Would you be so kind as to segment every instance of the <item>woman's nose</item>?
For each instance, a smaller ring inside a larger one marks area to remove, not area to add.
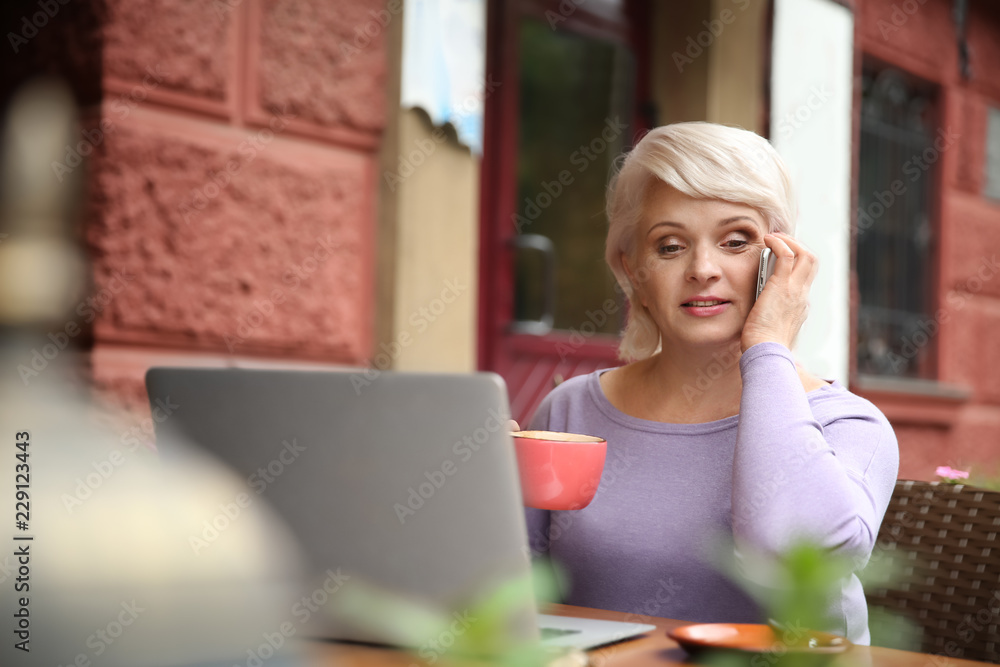
[[[720,271],[719,266],[709,249],[696,249],[691,254],[685,277],[689,280],[704,282],[720,276]]]

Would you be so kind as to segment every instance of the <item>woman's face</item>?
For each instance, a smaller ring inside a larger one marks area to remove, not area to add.
[[[720,345],[739,340],[744,323],[754,302],[757,273],[767,225],[763,216],[750,206],[722,201],[692,198],[659,181],[654,181],[647,190],[637,231],[637,250],[635,264],[626,260],[639,301],[647,307],[661,334],[664,349],[679,345]]]

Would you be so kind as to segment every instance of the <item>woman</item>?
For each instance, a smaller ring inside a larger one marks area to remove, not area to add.
[[[652,130],[626,157],[609,187],[606,259],[631,304],[619,355],[629,364],[568,380],[545,397],[530,428],[599,435],[608,440],[608,455],[600,487],[590,506],[575,512],[528,511],[530,541],[535,552],[547,551],[567,569],[571,584],[567,603],[702,622],[761,622],[760,612],[751,599],[719,572],[713,550],[720,536],[734,538],[736,546],[779,555],[798,539],[810,539],[862,566],[870,555],[896,479],[899,455],[895,435],[881,411],[837,382],[820,379],[797,367],[789,351],[807,314],[809,289],[818,267],[815,256],[791,236],[795,204],[787,171],[769,143],[752,132],[708,123],[680,123]],[[836,631],[857,643],[869,643],[865,599],[857,576],[846,578],[830,612]],[[760,254],[766,245],[777,257],[774,273],[755,303],[755,290]]]

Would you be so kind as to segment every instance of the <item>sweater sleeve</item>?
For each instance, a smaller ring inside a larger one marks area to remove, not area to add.
[[[875,543],[880,523],[886,510],[898,470],[898,450],[895,436],[887,420],[873,405],[845,391],[833,414],[824,416],[824,425],[817,421],[801,383],[791,353],[781,344],[769,342],[752,346],[739,360],[743,383],[733,474],[732,504],[733,532],[737,545],[746,544],[769,553],[783,553],[797,540],[806,539],[851,559],[859,569],[867,562]]]

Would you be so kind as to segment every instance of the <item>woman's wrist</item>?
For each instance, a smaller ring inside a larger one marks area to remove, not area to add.
[[[794,359],[789,348],[780,342],[767,340],[755,344],[745,350],[740,359],[740,365],[741,371],[746,371],[748,365],[757,359],[767,356],[776,356],[784,358],[790,361],[794,367]]]
[[[790,351],[791,345],[782,340],[777,337],[757,336],[753,336],[741,341],[742,350],[744,353],[756,345],[767,343],[774,343],[781,346]]]

